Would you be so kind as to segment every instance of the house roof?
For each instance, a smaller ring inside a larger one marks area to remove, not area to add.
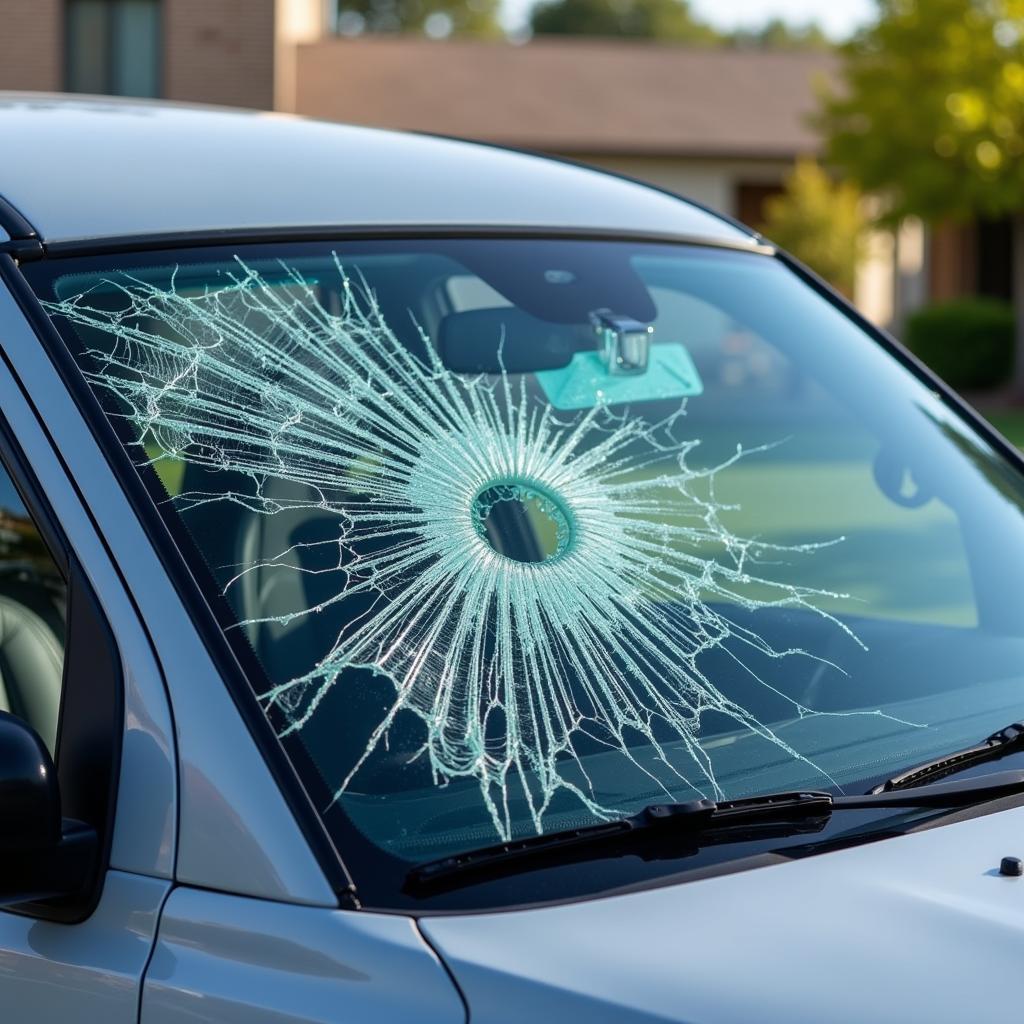
[[[833,75],[836,61],[829,54],[738,50],[693,50],[665,44],[586,39],[538,39],[524,45],[470,41],[434,42],[417,38],[377,37],[352,40],[332,39],[301,46],[297,56],[297,112],[320,118],[461,136],[567,154],[614,154],[787,159],[819,150],[820,142],[806,121],[815,108],[815,84]]]

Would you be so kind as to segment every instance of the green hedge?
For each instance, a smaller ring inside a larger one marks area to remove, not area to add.
[[[921,309],[908,318],[904,336],[906,345],[952,387],[961,390],[984,389],[1004,383],[1012,373],[1014,348],[1014,316],[1012,307],[1007,303],[992,299],[970,298],[935,305]]]

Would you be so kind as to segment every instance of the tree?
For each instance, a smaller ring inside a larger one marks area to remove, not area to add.
[[[814,160],[800,160],[787,178],[785,192],[766,201],[766,219],[761,229],[768,239],[792,253],[841,291],[852,297],[856,271],[862,257],[866,225],[859,189],[850,182],[835,183]]]
[[[581,35],[613,37],[649,38],[698,45],[716,45],[723,39],[712,27],[696,20],[691,14],[687,0],[545,0],[533,8],[531,15],[531,27],[534,34]]]
[[[1017,398],[1024,399],[1024,43],[1024,0],[878,0],[880,18],[842,48],[842,86],[826,98],[820,123],[828,138],[828,157],[866,189],[879,192],[888,202],[887,218],[891,223],[913,213],[928,220],[1015,217],[1014,283],[1017,329],[1014,382]]]
[[[453,36],[499,37],[502,33],[497,18],[499,0],[339,0],[337,25],[340,35],[355,36],[364,33],[420,33],[435,38]]]
[[[732,44],[738,47],[782,51],[828,51],[834,45],[818,24],[812,22],[805,25],[794,25],[780,18],[773,18],[758,29],[738,29],[731,38]]]

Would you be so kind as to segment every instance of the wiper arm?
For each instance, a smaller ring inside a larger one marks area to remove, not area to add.
[[[671,840],[671,857],[696,853],[701,843],[710,843],[713,832],[743,826],[748,833],[786,835],[796,831],[820,831],[831,813],[833,797],[827,792],[806,791],[782,793],[720,803],[706,799],[648,806],[633,816],[581,828],[549,833],[497,844],[418,865],[408,874],[404,888],[412,892],[458,885],[546,863],[570,863],[622,853],[643,854],[649,845],[663,846],[665,840]]]
[[[549,863],[567,863],[624,853],[682,857],[710,845],[821,832],[835,811],[908,807],[960,807],[1024,791],[1024,770],[993,773],[982,778],[917,787],[910,791],[835,796],[823,791],[793,791],[722,802],[706,800],[650,805],[634,816],[591,826],[541,835],[498,844],[418,865],[408,874],[404,888],[412,893],[441,889]]]
[[[1024,722],[1015,722],[994,733],[978,744],[951,753],[919,765],[891,778],[870,790],[871,795],[913,788],[942,778],[978,764],[992,761],[1024,749]]]

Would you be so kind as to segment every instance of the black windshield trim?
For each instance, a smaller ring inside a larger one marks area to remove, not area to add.
[[[469,224],[465,225],[307,225],[159,233],[140,235],[118,235],[43,242],[45,257],[52,259],[201,247],[326,241],[385,240],[511,239],[609,241],[684,245],[753,253],[768,256],[776,255],[775,247],[755,241],[735,240],[666,232],[573,228],[538,225]]]

